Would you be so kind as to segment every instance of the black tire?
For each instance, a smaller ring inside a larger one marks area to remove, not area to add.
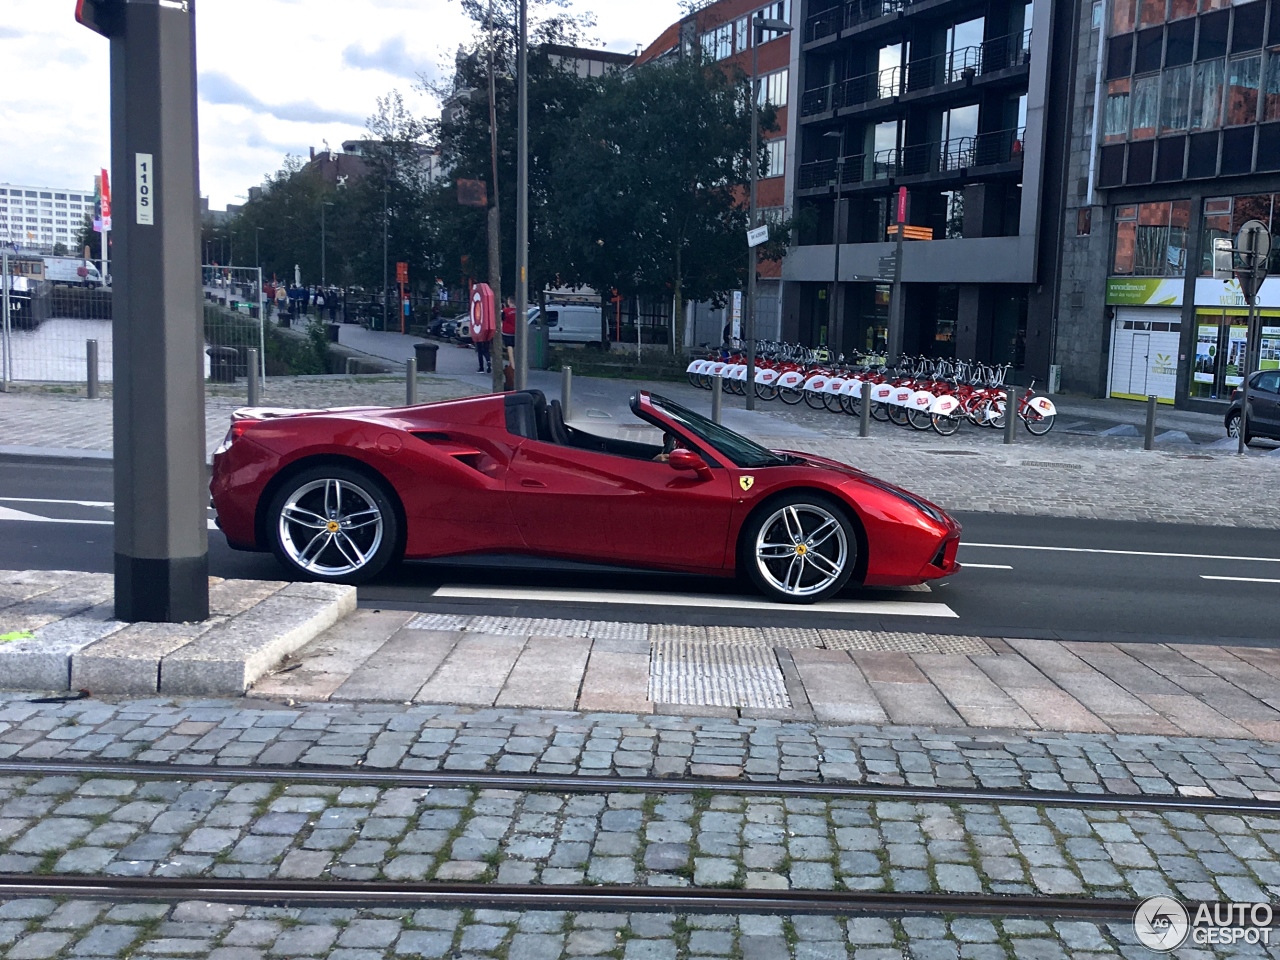
[[[771,401],[777,398],[779,393],[777,386],[773,384],[766,384],[758,382],[755,385],[755,392],[757,397],[765,401]]]
[[[910,411],[905,407],[894,404],[890,404],[886,406],[888,415],[890,421],[899,426],[909,426]]]
[[[845,393],[841,397],[841,409],[847,414],[854,417],[859,417],[861,410],[861,400],[859,396]]]
[[[1056,419],[1056,415],[1050,415],[1046,416],[1029,409],[1023,420],[1026,428],[1031,435],[1039,437],[1046,435],[1052,430]]]
[[[808,490],[798,490],[767,501],[749,518],[740,535],[738,554],[738,569],[769,599],[779,603],[810,604],[827,599],[839,593],[850,581],[858,562],[859,539],[848,509],[830,496]],[[756,548],[764,535],[780,538],[783,543],[787,542],[784,529],[789,527],[786,520],[778,520],[779,514],[793,507],[800,517],[802,528],[814,538],[815,546],[810,547],[805,556],[822,556],[829,567],[800,559],[799,554],[759,563]],[[796,577],[797,590],[789,592],[778,584],[781,573],[790,584],[792,565],[797,561],[801,564]],[[836,522],[838,529],[832,528],[826,538],[818,541],[826,527],[824,517]],[[811,568],[812,583],[805,577],[806,562]]]
[[[828,411],[837,413],[842,411],[842,404],[841,406],[842,395],[828,393],[824,395],[824,405]]]
[[[933,414],[930,419],[933,430],[941,436],[950,436],[956,433],[961,425],[962,419],[961,415],[947,415]]]
[[[1236,439],[1239,435],[1241,416],[1241,412],[1238,410],[1231,413],[1228,419],[1226,427],[1228,438]],[[1246,448],[1255,438],[1252,432],[1247,432],[1245,439]]]
[[[911,427],[918,431],[927,431],[931,429],[931,415],[927,409],[923,410],[913,407],[908,410],[908,420]]]
[[[401,525],[394,498],[385,482],[359,469],[335,464],[309,468],[290,478],[277,492],[268,509],[266,534],[272,551],[283,567],[299,578],[331,583],[358,584],[369,581],[400,560],[403,548]],[[340,521],[345,506],[340,504],[336,516],[319,505],[332,505],[329,483],[341,485],[336,488],[358,498],[350,516],[357,517],[377,511],[376,521],[336,530],[343,535],[341,541],[332,529],[322,530],[319,523]],[[330,539],[318,547],[309,565],[305,563],[308,548],[298,546],[314,532],[314,538],[308,544],[327,534]],[[295,519],[287,520],[283,513],[293,501]],[[300,516],[307,512],[315,519],[309,523]],[[368,533],[369,526],[376,526],[376,538]],[[330,561],[345,560],[345,569]],[[365,557],[362,562],[352,563],[353,558]]]
[[[804,399],[804,391],[797,388],[788,388],[784,387],[779,389],[779,397],[785,405],[795,405],[801,403]]]
[[[804,402],[810,407],[814,409],[825,409],[825,395],[811,390],[803,390]]]
[[[879,401],[872,401],[870,416],[874,419],[881,422],[889,422],[891,418],[889,410],[889,405]]]

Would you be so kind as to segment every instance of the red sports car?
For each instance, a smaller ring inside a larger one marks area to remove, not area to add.
[[[662,445],[603,437],[566,425],[560,405],[533,390],[397,409],[369,408],[317,411],[241,411],[215,457],[211,488],[219,525],[233,548],[273,552],[288,569],[304,578],[343,583],[364,582],[398,561],[484,553],[533,555],[719,576],[747,575],[764,594],[780,602],[809,603],[833,596],[852,581],[869,586],[908,585],[954,574],[961,527],[942,510],[921,498],[833,460],[768,449],[660,395],[641,391],[630,400],[634,414],[663,433]]]

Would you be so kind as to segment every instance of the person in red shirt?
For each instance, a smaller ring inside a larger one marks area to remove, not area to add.
[[[501,323],[501,329],[504,345],[509,348],[514,347],[516,327],[516,311],[513,299],[508,297],[502,310]]]

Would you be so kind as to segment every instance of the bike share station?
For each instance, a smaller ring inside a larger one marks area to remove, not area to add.
[[[1244,341],[1235,352],[1241,392],[1241,415],[1238,432],[1238,454],[1245,454],[1250,412],[1250,378],[1261,366],[1262,333],[1258,307],[1259,292],[1268,275],[1267,261],[1272,248],[1272,236],[1266,225],[1257,220],[1250,220],[1242,226],[1234,244],[1229,238],[1215,239],[1213,247],[1214,280],[1237,281],[1248,310]]]

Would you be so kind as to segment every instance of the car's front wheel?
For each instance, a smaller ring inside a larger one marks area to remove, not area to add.
[[[833,596],[846,586],[852,576],[857,560],[858,540],[845,510],[831,499],[819,494],[800,492],[775,500],[754,516],[744,528],[741,542],[742,564],[753,583],[770,599],[791,603],[813,603]]]
[[[1238,410],[1231,413],[1226,425],[1227,434],[1230,439],[1238,439],[1240,434],[1241,422],[1241,412]],[[1245,442],[1247,446],[1253,439],[1253,435],[1251,432],[1246,435]]]
[[[334,583],[359,584],[376,576],[397,557],[400,532],[395,507],[383,484],[359,471],[340,466],[319,466],[304,471],[286,482],[273,499],[269,514],[270,545],[278,560],[292,572],[308,579]]]

